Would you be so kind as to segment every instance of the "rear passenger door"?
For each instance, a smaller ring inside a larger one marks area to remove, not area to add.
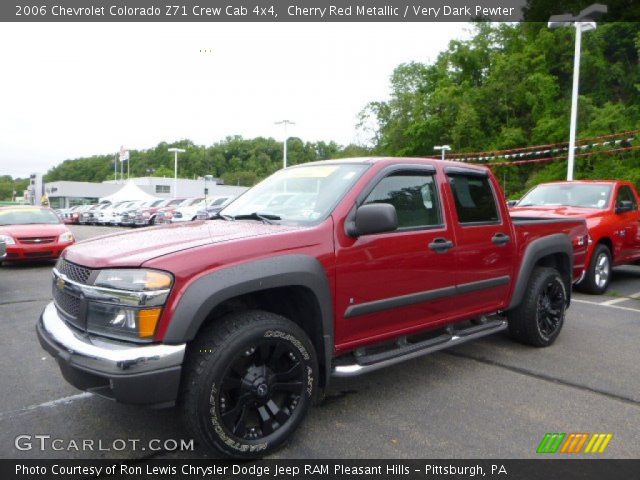
[[[486,171],[456,167],[446,167],[445,172],[454,202],[453,209],[456,263],[461,266],[457,272],[457,286],[456,309],[462,308],[467,314],[496,310],[505,307],[514,274],[515,254],[515,242],[513,236],[512,225],[502,197]]]

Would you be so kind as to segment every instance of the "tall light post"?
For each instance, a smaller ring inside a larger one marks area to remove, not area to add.
[[[596,24],[594,20],[608,11],[607,6],[602,4],[594,4],[582,10],[576,17],[571,14],[564,14],[551,16],[548,23],[548,28],[555,28],[571,26],[575,28],[575,49],[574,54],[573,77],[570,123],[570,134],[568,150],[567,181],[572,181],[574,176],[575,146],[579,85],[579,77],[581,50],[581,43],[582,33],[596,29]]]
[[[206,204],[208,192],[207,183],[207,181],[211,181],[213,180],[213,176],[211,175],[205,175],[204,178],[204,198],[205,204]]]
[[[434,146],[434,150],[440,150],[441,152],[441,160],[445,161],[445,152],[451,150],[451,147],[448,145],[441,145],[439,146]]]
[[[177,173],[178,157],[178,153],[183,153],[187,150],[179,148],[177,148],[173,147],[168,149],[169,152],[173,152],[174,154],[174,182],[173,197],[175,198],[177,195]]]
[[[290,125],[296,125],[294,124],[296,123],[286,119],[281,121],[275,122],[276,125],[284,125],[284,130],[285,134],[284,141],[284,149],[283,164],[283,168],[287,168],[287,138],[288,140],[287,131],[287,126]]]

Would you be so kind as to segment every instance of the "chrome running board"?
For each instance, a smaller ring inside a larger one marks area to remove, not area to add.
[[[507,320],[497,319],[481,324],[457,330],[449,327],[445,333],[436,337],[414,343],[408,343],[404,336],[396,342],[397,347],[378,353],[367,354],[365,353],[353,355],[353,363],[334,365],[332,372],[332,377],[351,377],[360,375],[424,355],[448,348],[507,329]]]

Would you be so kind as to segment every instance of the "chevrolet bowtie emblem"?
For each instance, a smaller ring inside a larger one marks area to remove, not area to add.
[[[61,278],[57,278],[56,281],[56,285],[58,289],[63,290],[65,285],[65,281]]]

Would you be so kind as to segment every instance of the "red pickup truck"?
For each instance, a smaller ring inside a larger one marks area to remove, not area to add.
[[[573,284],[583,273],[588,234],[583,219],[511,219],[497,181],[486,168],[436,160],[405,158],[367,158],[311,163],[281,170],[237,199],[218,214],[218,219],[150,228],[84,241],[67,250],[53,271],[53,302],[46,307],[36,327],[41,345],[57,358],[65,379],[77,387],[127,403],[161,406],[178,405],[191,432],[200,442],[228,456],[242,458],[266,455],[284,443],[302,420],[313,400],[326,388],[331,377],[350,377],[507,329],[517,341],[539,347],[552,345],[562,327]],[[296,201],[276,202],[270,211],[262,210],[274,195],[295,195]]]
[[[511,210],[512,214],[519,217],[531,215],[538,217],[542,215],[557,217],[582,218],[586,220],[590,238],[586,261],[587,268],[585,278],[577,286],[590,293],[601,294],[606,291],[610,283],[612,266],[636,263],[640,261],[640,212],[638,208],[639,196],[635,187],[630,181],[580,181],[547,183],[538,185],[528,192]]]

